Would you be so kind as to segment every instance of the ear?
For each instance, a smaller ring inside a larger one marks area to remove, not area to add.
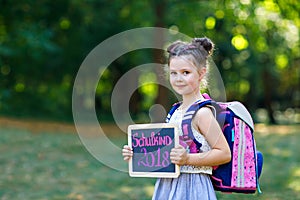
[[[199,81],[201,81],[204,77],[206,73],[206,68],[203,67],[200,71],[199,69]]]

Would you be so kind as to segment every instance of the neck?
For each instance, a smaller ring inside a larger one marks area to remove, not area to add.
[[[197,93],[196,93],[192,95],[186,95],[182,97],[183,99],[182,107],[183,109],[187,108],[192,104],[198,100],[200,100],[204,99],[201,93],[199,92]]]

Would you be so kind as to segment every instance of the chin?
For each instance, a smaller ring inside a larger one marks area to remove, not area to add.
[[[180,92],[176,91],[177,94],[181,95],[181,96],[190,94],[191,93],[184,92]]]

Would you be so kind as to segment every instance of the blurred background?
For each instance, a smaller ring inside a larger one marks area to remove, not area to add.
[[[204,1],[154,0],[150,1],[100,0],[63,0],[59,1],[47,0],[0,0],[0,150],[0,168],[4,171],[0,176],[0,199],[118,199],[120,195],[129,199],[149,199],[153,188],[147,179],[132,180],[126,175],[113,172],[90,157],[74,134],[63,134],[76,132],[72,124],[72,93],[74,80],[81,64],[90,51],[107,38],[126,30],[143,27],[166,27],[173,33],[180,32],[192,37],[210,37],[216,45],[213,59],[221,74],[224,82],[228,101],[235,100],[243,102],[252,114],[257,126],[258,147],[265,151],[266,159],[273,165],[266,165],[266,178],[262,180],[269,195],[255,198],[270,199],[299,199],[300,185],[299,152],[297,145],[300,119],[300,51],[299,42],[300,14],[300,3],[295,0],[226,0]],[[106,69],[97,87],[95,101],[96,110],[101,114],[101,119],[108,124],[109,134],[118,135],[119,130],[111,128],[114,122],[111,110],[111,93],[119,78],[133,67],[147,63],[165,63],[165,52],[151,49],[144,49],[125,54],[117,59]],[[154,104],[161,104],[168,109],[175,100],[169,91],[159,85],[151,84],[140,87],[134,94],[130,103],[130,112],[134,119],[147,119],[149,108]],[[138,78],[141,82],[157,78],[155,74],[142,75]],[[278,175],[277,183],[271,176],[280,168],[287,169]],[[136,181],[143,186],[143,190],[134,194]],[[99,169],[108,174],[106,178],[96,173]],[[117,174],[108,185],[101,183],[114,177],[113,173]],[[254,197],[237,196],[237,199],[250,199]],[[221,199],[231,199],[234,197],[220,195]],[[115,141],[121,145],[126,139]],[[75,179],[72,175],[76,174],[80,179]],[[292,177],[298,178],[296,183]],[[85,170],[86,175],[80,173]],[[280,190],[287,192],[280,194]]]
[[[299,46],[299,4],[295,1],[273,0],[259,1],[244,0],[222,1],[178,1],[174,0],[146,1],[76,1],[46,1],[17,1],[1,0],[0,17],[0,114],[5,116],[72,120],[71,99],[73,82],[81,64],[90,51],[104,40],[120,32],[135,28],[153,26],[163,27],[186,34],[191,37],[209,37],[216,43],[216,50],[213,58],[222,76],[226,89],[228,100],[239,100],[246,104],[253,113],[257,113],[256,120],[269,123],[300,123],[299,108],[300,103],[299,76],[300,53]],[[107,120],[111,120],[110,103],[110,95],[115,84],[124,73],[134,66],[150,62],[165,63],[163,51],[160,54],[153,50],[139,50],[122,56],[110,65],[99,83],[96,96],[96,109],[106,116]],[[169,106],[173,101],[166,102],[158,94],[159,86],[148,86],[137,91],[133,100],[132,115],[137,115],[147,111],[154,102]]]

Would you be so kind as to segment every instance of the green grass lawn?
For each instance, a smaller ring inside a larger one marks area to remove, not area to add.
[[[72,199],[76,200],[91,199],[151,199],[155,179],[145,178],[130,178],[127,173],[121,172],[110,168],[104,165],[93,157],[85,148],[82,144],[77,134],[72,133],[54,132],[48,132],[32,133],[24,129],[0,128],[0,200],[53,199],[53,200]],[[246,199],[260,199],[265,200],[288,199],[300,199],[300,133],[298,133],[300,126],[285,126],[284,130],[274,127],[270,130],[265,127],[255,134],[258,149],[264,153],[265,164],[260,182],[263,193],[262,195],[226,194],[217,193],[219,199],[237,200]],[[111,137],[111,140],[120,147],[126,142],[126,135],[122,134],[117,137]],[[119,159],[118,156],[110,158],[113,159]]]

